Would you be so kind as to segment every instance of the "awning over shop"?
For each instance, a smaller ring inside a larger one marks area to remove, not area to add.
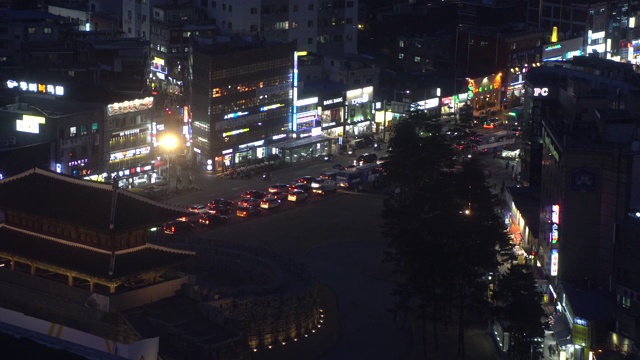
[[[568,323],[566,318],[563,314],[553,315],[554,322],[552,328],[558,344],[561,347],[571,344],[571,331]]]
[[[313,137],[308,137],[301,139],[293,140],[289,140],[273,145],[287,150],[320,142],[330,140],[331,138],[324,136],[311,136]]]

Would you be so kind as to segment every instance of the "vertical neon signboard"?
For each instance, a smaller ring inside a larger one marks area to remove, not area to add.
[[[553,276],[557,276],[558,272],[558,262],[559,258],[558,249],[551,249],[551,260],[550,275]]]
[[[556,204],[555,204],[550,208],[552,209],[551,214],[551,223],[550,242],[555,245],[558,241],[558,230],[559,218],[560,206]]]
[[[292,84],[293,86],[291,119],[290,124],[290,129],[295,132],[297,129],[297,110],[298,88],[298,52],[294,50],[293,74]]]

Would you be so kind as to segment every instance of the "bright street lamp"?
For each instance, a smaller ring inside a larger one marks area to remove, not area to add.
[[[175,150],[178,146],[178,139],[176,136],[169,134],[165,135],[159,140],[158,145],[164,150],[167,155],[167,193],[170,193],[171,189],[171,159]],[[177,189],[177,182],[176,184],[176,191]]]

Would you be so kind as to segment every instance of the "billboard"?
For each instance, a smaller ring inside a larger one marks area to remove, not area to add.
[[[551,249],[550,274],[552,276],[557,276],[558,274],[558,262],[559,258],[558,249]]]
[[[373,92],[373,87],[369,86],[369,87],[348,91],[346,95],[347,115],[346,121],[350,123],[355,123],[372,120]]]

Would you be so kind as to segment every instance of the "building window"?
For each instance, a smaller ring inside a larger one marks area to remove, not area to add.
[[[313,22],[314,21],[310,20],[308,22],[308,27],[311,28],[313,27]]]
[[[28,33],[31,34],[35,34],[36,32],[36,28],[34,27],[29,27],[28,29]]]
[[[346,24],[351,24],[353,23],[353,19],[349,17],[350,18],[346,18],[345,21]]]
[[[405,47],[405,43],[404,40],[399,40],[398,46],[401,48]]]
[[[347,1],[346,3],[346,7],[349,8],[353,8],[354,6],[354,1]]]
[[[399,59],[404,59],[404,53],[399,53],[398,56]]]
[[[202,7],[206,7],[208,2],[207,0],[201,0],[201,5]]]
[[[313,38],[308,38],[307,40],[307,44],[310,45],[314,44],[313,43]]]
[[[229,5],[229,12],[232,12],[232,5]]]
[[[51,34],[52,32],[52,28],[48,27],[45,27],[43,30],[45,34]]]
[[[421,59],[420,56],[414,56],[414,62],[416,63],[420,63]]]
[[[216,8],[217,4],[216,1],[212,1],[211,4],[211,8]]]
[[[77,133],[75,132],[77,131],[76,127],[70,127],[70,137],[75,137]]]
[[[257,25],[250,25],[250,32],[257,32],[258,30],[258,29]]]
[[[230,30],[232,30],[232,22],[229,22],[227,28]]]
[[[293,12],[298,12],[298,6],[299,5],[295,4],[293,6]]]
[[[515,42],[511,44],[511,49],[514,50],[516,49],[516,43]]]
[[[222,10],[226,10],[226,4],[223,3],[222,6]]]
[[[296,29],[298,26],[298,25],[297,21],[292,21],[292,29]]]
[[[91,132],[94,133],[98,132],[98,123],[96,122],[94,123],[92,123],[91,128]]]
[[[308,6],[308,10],[311,11],[315,10],[314,9],[314,4],[309,4]]]
[[[250,10],[250,14],[254,15],[257,14],[257,8],[251,8]]]
[[[80,135],[87,135],[88,131],[87,133],[87,125],[81,125],[80,128]]]

